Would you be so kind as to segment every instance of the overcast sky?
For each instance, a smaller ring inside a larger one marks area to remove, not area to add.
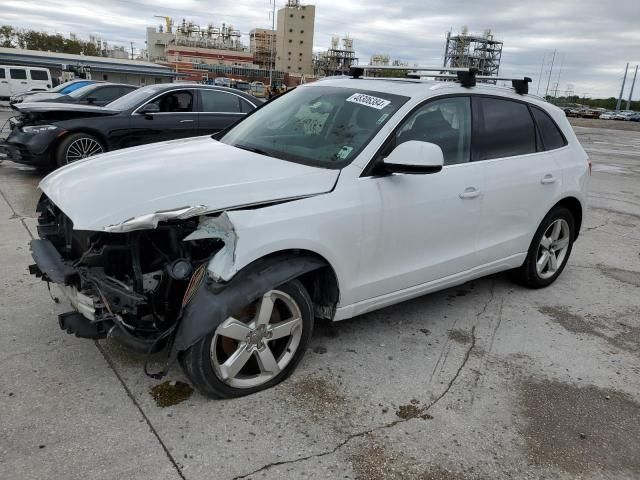
[[[312,3],[316,5],[314,50],[327,49],[332,35],[351,35],[360,63],[367,63],[372,53],[383,53],[412,64],[428,65],[441,64],[444,52],[445,32],[451,29],[456,34],[465,24],[470,31],[480,33],[490,27],[496,38],[504,41],[501,75],[525,75],[533,78],[533,93],[537,91],[543,57],[547,58],[540,90],[544,94],[553,49],[557,49],[556,61],[550,85],[555,85],[561,65],[560,90],[571,88],[578,94],[599,97],[618,96],[626,62],[630,62],[630,78],[635,64],[640,63],[640,0],[540,0],[533,2],[506,0],[476,1],[466,0],[369,0],[358,2],[351,0],[318,0]],[[203,24],[232,24],[243,33],[243,40],[248,46],[248,31],[256,27],[271,27],[269,0],[100,0],[2,0],[0,23],[64,34],[74,32],[85,38],[94,33],[114,44],[127,44],[133,40],[135,48],[144,48],[145,28],[163,22],[153,15],[169,15],[177,22],[184,18]],[[640,98],[640,79],[634,93],[634,99]],[[276,6],[284,6],[284,0],[277,0]],[[624,98],[629,94],[629,79]]]

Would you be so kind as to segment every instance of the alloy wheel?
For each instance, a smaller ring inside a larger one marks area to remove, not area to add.
[[[218,326],[212,339],[210,353],[213,370],[219,379],[228,385],[237,388],[251,388],[262,385],[277,376],[293,358],[299,346],[302,337],[303,323],[301,311],[292,297],[282,291],[271,290],[241,312],[228,318]]]
[[[68,164],[103,152],[103,148],[99,142],[92,138],[84,137],[85,138],[80,138],[71,143],[67,149],[65,157]]]
[[[565,219],[559,218],[552,222],[542,235],[538,249],[536,260],[536,271],[540,278],[547,279],[553,276],[563,265],[566,259],[569,246],[571,233],[568,222]]]

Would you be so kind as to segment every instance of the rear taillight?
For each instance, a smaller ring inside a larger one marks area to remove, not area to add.
[[[592,171],[592,163],[590,159],[587,159],[588,163],[589,174],[591,177]]]

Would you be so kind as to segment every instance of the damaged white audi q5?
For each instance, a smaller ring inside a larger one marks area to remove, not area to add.
[[[93,339],[109,336],[135,350],[150,352],[166,348],[169,364],[178,359],[192,383],[203,393],[218,398],[245,395],[277,384],[293,372],[309,343],[315,318],[342,320],[498,271],[511,270],[529,287],[543,287],[553,282],[565,267],[581,225],[590,166],[562,111],[526,93],[526,81],[513,81],[515,89],[477,84],[474,71],[462,72],[457,82],[398,79],[363,78],[357,69],[352,78],[341,77],[304,85],[262,106],[226,132],[214,136],[172,141],[117,151],[73,163],[48,175],[40,184],[38,239],[32,242],[32,273],[63,288],[74,310],[59,317],[60,326],[69,333]]]

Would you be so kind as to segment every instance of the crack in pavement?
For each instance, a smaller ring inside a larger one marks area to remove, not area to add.
[[[311,459],[324,457],[333,454],[353,440],[381,430],[385,430],[419,417],[409,417],[395,420],[392,422],[375,427],[349,435],[330,450],[290,460],[285,460],[269,463],[251,472],[233,477],[232,480],[241,480],[274,467],[302,462]],[[445,397],[449,392],[460,375],[467,363],[476,344],[477,339],[476,334],[476,325],[473,325],[471,331],[471,343],[469,347],[466,351],[462,362],[442,393],[420,411],[422,414],[426,413]],[[485,303],[480,312],[476,314],[476,321],[486,312],[489,305],[494,300],[494,285],[491,281],[489,298]]]

